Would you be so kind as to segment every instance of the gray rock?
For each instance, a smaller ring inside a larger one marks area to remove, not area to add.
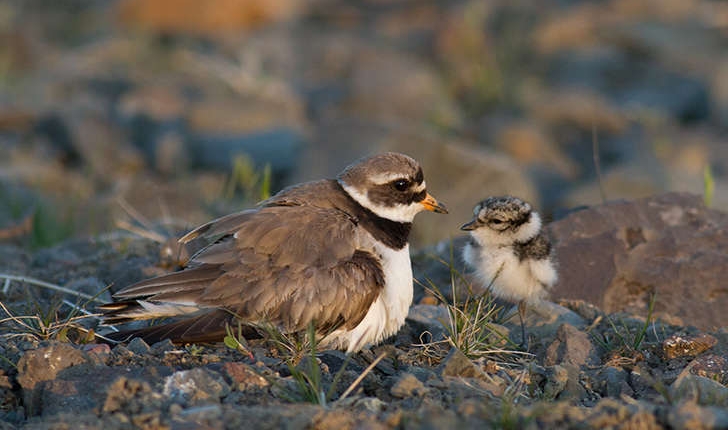
[[[191,425],[195,425],[201,422],[214,422],[222,417],[223,413],[221,405],[217,404],[205,404],[207,405],[195,406],[181,410],[177,416],[183,421],[187,421]]]
[[[694,402],[702,406],[713,406],[728,407],[728,388],[713,380],[688,373],[684,373],[679,376],[669,388],[670,399],[675,402]]]
[[[506,392],[508,384],[501,380],[495,381],[489,381],[477,378],[451,377],[445,376],[440,384],[436,384],[432,381],[428,382],[427,386],[437,387],[445,401],[456,402],[467,399],[478,399],[482,402],[485,400],[502,397]]]
[[[142,355],[150,353],[151,349],[149,345],[142,339],[138,337],[134,337],[127,345],[127,349],[135,354]]]
[[[451,348],[450,352],[437,369],[439,376],[455,376],[473,378],[484,378],[486,377],[483,371],[457,348]]]
[[[561,367],[566,368],[567,380],[565,385],[557,398],[560,400],[566,400],[582,402],[588,398],[587,390],[582,385],[580,382],[581,378],[581,372],[578,366],[564,363]],[[563,374],[560,370],[558,376],[559,385],[563,380]]]
[[[155,392],[151,387],[150,383],[144,380],[145,379],[123,376],[119,376],[111,379],[104,385],[108,384],[107,394],[103,400],[100,410],[106,413],[116,413],[137,414],[145,412],[153,411],[161,406],[162,396]]]
[[[724,251],[728,245],[728,214],[708,209],[704,206],[700,197],[688,194],[673,193],[629,202],[618,201],[575,212],[563,219],[550,224],[549,228],[555,240],[555,250],[560,266],[569,270],[560,270],[560,279],[552,293],[552,298],[581,299],[591,302],[609,313],[622,310],[639,315],[645,315],[652,291],[656,293],[655,314],[677,324],[683,320],[705,330],[718,326],[728,325],[728,294],[722,284],[728,262],[728,254]],[[710,301],[698,300],[686,300],[686,297],[710,297]]]
[[[203,368],[196,368],[189,370],[176,372],[165,379],[163,391],[164,395],[169,397],[174,401],[186,405],[192,405],[204,403],[216,403],[230,392],[230,387],[224,380],[221,375]]]
[[[62,285],[77,279],[95,279],[104,286],[90,294],[95,295],[107,285],[111,284],[118,289],[149,276],[144,269],[159,259],[159,244],[149,239],[125,233],[117,233],[90,238],[72,239],[50,248],[44,249],[34,254],[32,264],[34,277]]]
[[[583,300],[563,300],[559,302],[563,306],[574,311],[578,315],[582,317],[586,322],[591,322],[595,321],[598,317],[605,318],[605,313],[600,309],[596,306]]]
[[[348,409],[355,408],[359,408],[377,414],[385,410],[388,405],[377,397],[348,397],[343,400],[335,402],[336,406],[340,406]]]
[[[612,366],[607,366],[599,371],[600,380],[603,382],[602,395],[606,397],[619,398],[624,395],[630,397],[634,396],[634,392],[628,383],[629,375],[624,369]]]
[[[543,394],[546,399],[553,400],[557,398],[565,389],[569,380],[569,372],[565,367],[558,365],[554,365],[545,369],[546,382],[543,389]]]
[[[646,402],[634,402],[625,403],[619,400],[608,398],[604,398],[599,400],[593,408],[586,408],[586,417],[582,420],[577,420],[575,424],[584,428],[595,429],[615,428],[628,429],[639,429],[658,430],[663,428],[658,421],[655,412],[655,406]],[[559,425],[553,428],[560,428]]]
[[[116,357],[121,358],[129,358],[133,357],[134,353],[128,349],[125,345],[121,344],[116,344],[112,350],[112,354]]]
[[[106,364],[111,356],[111,347],[107,344],[87,344],[83,346],[83,350],[87,355],[91,361],[97,364]]]
[[[447,324],[449,317],[447,309],[444,305],[413,305],[410,309],[407,318],[407,322],[412,328],[414,333],[420,338],[422,342],[436,342],[444,339],[446,335],[446,330],[443,324]],[[426,333],[429,333],[429,336],[425,337]]]
[[[40,413],[41,402],[40,398],[42,391],[39,386],[42,382],[54,380],[60,371],[70,367],[86,363],[88,359],[83,352],[67,344],[58,343],[44,348],[27,351],[20,359],[17,364],[18,374],[17,380],[23,390],[24,404],[29,415]]]
[[[564,324],[578,330],[585,328],[587,323],[582,317],[569,309],[549,301],[543,301],[527,307],[526,315],[524,319],[524,323],[527,328],[527,335],[536,338],[537,343],[543,343],[558,336],[558,332]],[[517,313],[508,321],[508,328],[512,331],[519,332],[515,329],[519,323]],[[516,313],[515,308],[512,312]]]
[[[125,409],[129,412],[159,409],[163,396],[152,391],[149,385],[160,383],[163,377],[172,373],[170,368],[154,366],[125,368],[121,367],[100,366],[90,363],[85,363],[64,369],[58,373],[55,379],[41,382],[36,386],[37,400],[33,410],[47,417],[70,411],[81,413],[102,410],[120,410]]]
[[[723,355],[711,354],[703,354],[691,361],[689,365],[684,368],[681,374],[690,372],[689,373],[707,378],[715,381],[721,384],[728,386],[728,357]]]
[[[562,324],[558,330],[556,338],[547,348],[544,363],[547,365],[561,364],[559,365],[569,364],[579,367],[597,365],[600,361],[597,352],[588,334],[575,328],[569,324]]]
[[[239,391],[243,391],[254,388],[261,388],[269,386],[270,382],[262,375],[263,369],[257,369],[245,363],[237,362],[229,362],[221,364],[221,372],[227,379],[230,382],[231,386]]]
[[[400,375],[400,376],[390,390],[391,395],[396,398],[403,398],[424,396],[428,391],[422,382],[413,375],[409,373],[405,373]]]
[[[638,362],[629,372],[629,384],[633,391],[635,398],[644,398],[645,396],[652,395],[664,394],[666,388],[665,385],[669,383],[669,379],[665,381],[658,380],[648,365],[644,362]]]
[[[450,352],[437,369],[437,373],[441,379],[430,378],[427,382],[427,386],[437,387],[442,384],[439,388],[450,390],[456,397],[461,394],[468,396],[473,396],[472,390],[476,387],[483,392],[488,392],[496,396],[503,395],[508,384],[500,375],[487,373],[477,364],[471,360],[456,348],[452,348]]]
[[[364,368],[355,363],[353,360],[347,358],[347,356],[344,352],[336,350],[326,350],[316,355],[320,361],[327,366],[331,374],[336,374],[345,364],[347,370],[353,370],[359,372],[363,372]]]
[[[437,373],[433,369],[428,367],[414,366],[404,366],[401,371],[414,375],[418,379],[423,382],[427,382],[427,381],[437,377]]]
[[[176,350],[177,348],[171,340],[167,339],[159,342],[154,343],[151,347],[152,352],[156,355],[162,355],[168,352]]]
[[[709,406],[701,406],[696,403],[690,402],[685,402],[669,409],[666,419],[668,425],[672,428],[682,430],[701,430],[728,429],[728,409],[723,407]]]

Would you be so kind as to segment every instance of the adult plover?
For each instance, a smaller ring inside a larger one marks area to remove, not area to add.
[[[349,166],[334,179],[304,183],[287,188],[260,204],[258,208],[228,215],[200,226],[180,239],[182,244],[202,238],[211,243],[190,258],[185,269],[131,285],[114,294],[115,302],[101,306],[106,324],[164,317],[185,316],[181,321],[113,334],[114,339],[123,340],[138,336],[150,343],[167,338],[180,343],[223,340],[226,325],[238,320],[251,325],[272,324],[284,332],[299,332],[313,323],[320,338],[320,346],[353,352],[391,336],[403,325],[413,298],[413,286],[408,239],[414,215],[424,210],[447,214],[446,208],[427,192],[422,168],[414,159],[399,153],[386,153],[362,159]]]
[[[524,323],[524,318],[527,305],[537,305],[546,295],[548,290],[557,280],[557,273],[553,260],[551,243],[542,230],[542,222],[538,213],[531,208],[530,204],[518,198],[509,196],[487,197],[475,206],[473,219],[462,226],[461,230],[470,231],[470,241],[463,247],[462,256],[466,264],[471,267],[495,296],[518,304],[519,315],[521,322],[522,345],[527,345]]]

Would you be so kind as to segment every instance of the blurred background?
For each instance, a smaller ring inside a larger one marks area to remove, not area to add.
[[[702,194],[713,208],[728,209],[728,0],[493,0],[489,1],[393,0],[1,0],[0,5],[0,241],[22,242],[32,248],[46,247],[68,237],[94,235],[121,228],[169,237],[208,219],[246,207],[291,183],[333,176],[358,157],[385,150],[405,152],[423,163],[430,192],[452,209],[448,218],[424,213],[417,218],[414,242],[419,246],[459,234],[458,227],[469,219],[474,203],[488,195],[509,193],[526,198],[552,219],[574,207],[677,190]]]

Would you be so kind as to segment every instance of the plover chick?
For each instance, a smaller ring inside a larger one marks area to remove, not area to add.
[[[535,305],[545,298],[548,290],[557,280],[557,273],[553,259],[551,243],[542,230],[542,221],[538,213],[532,209],[530,204],[518,198],[510,196],[487,197],[476,205],[473,210],[474,216],[471,221],[463,225],[461,229],[470,233],[470,241],[463,247],[462,257],[466,264],[472,268],[478,276],[496,297],[518,304],[518,310],[521,323],[522,345],[527,345],[524,320],[527,305]]]
[[[423,210],[448,213],[427,191],[422,168],[414,159],[399,153],[385,153],[363,159],[347,167],[337,178],[299,184],[283,190],[253,209],[228,215],[200,226],[179,240],[183,243],[202,239],[208,244],[190,258],[184,270],[140,282],[114,293],[116,301],[101,306],[105,323],[112,324],[168,317],[182,317],[175,322],[110,334],[111,339],[124,341],[137,335],[150,343],[165,339],[180,343],[223,341],[227,325],[240,321],[252,327],[270,323],[285,333],[302,331],[313,324],[320,339],[319,346],[355,351],[395,334],[404,323],[413,297],[413,284],[408,238],[414,216]]]

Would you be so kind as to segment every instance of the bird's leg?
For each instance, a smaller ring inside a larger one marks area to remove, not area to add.
[[[524,321],[526,310],[526,302],[521,300],[518,304],[518,311],[521,327],[522,340],[519,346],[527,351],[528,348],[528,340],[526,336],[525,325]]]

